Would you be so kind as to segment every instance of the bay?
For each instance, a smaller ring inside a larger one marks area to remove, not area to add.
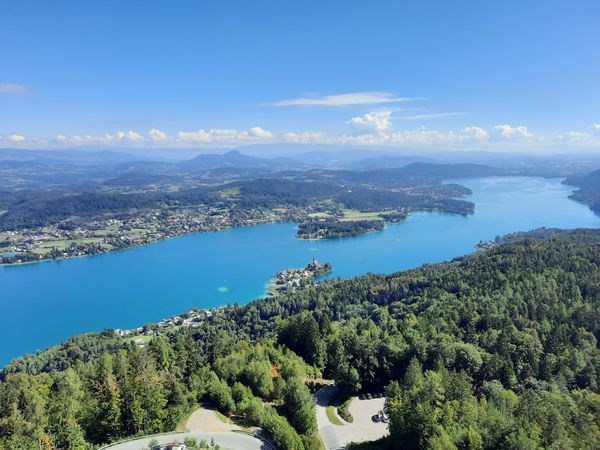
[[[471,189],[474,193],[468,198],[476,204],[475,214],[467,217],[435,213],[416,213],[402,223],[389,225],[384,231],[351,238],[323,241],[295,240],[296,224],[286,223],[261,225],[214,232],[187,235],[143,246],[96,256],[15,266],[0,266],[0,365],[4,365],[15,357],[57,344],[71,335],[108,328],[131,328],[177,314],[195,307],[205,308],[237,302],[242,303],[264,296],[268,279],[283,268],[304,266],[315,256],[319,261],[333,263],[334,271],[331,276],[345,278],[369,273],[387,273],[451,259],[472,252],[479,241],[492,239],[498,235],[545,226],[563,228],[600,227],[600,219],[585,206],[568,199],[573,187],[561,184],[561,180],[527,177],[494,177],[474,179],[452,180]]]

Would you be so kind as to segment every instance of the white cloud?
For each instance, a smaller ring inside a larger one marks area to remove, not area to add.
[[[492,135],[495,139],[508,140],[520,140],[529,139],[533,138],[533,134],[523,125],[513,127],[513,126],[506,124],[502,125],[498,125],[494,127]]]
[[[446,112],[444,113],[431,113],[419,114],[403,116],[399,116],[400,119],[409,120],[429,120],[445,118],[455,116],[459,116],[465,114],[462,112]]]
[[[26,86],[18,84],[2,83],[0,83],[0,93],[13,94],[25,94],[29,92],[29,90]]]
[[[56,137],[56,141],[63,143],[70,143],[79,145],[94,144],[112,144],[120,142],[141,142],[145,141],[144,137],[139,133],[130,129],[128,132],[118,131],[113,135],[108,133],[103,135],[97,136],[87,134],[82,136],[78,135],[74,135],[69,137],[59,133]]]
[[[230,129],[212,129],[208,130],[200,129],[196,131],[181,131],[177,133],[179,141],[185,143],[211,143],[227,145],[235,145],[249,143],[263,142],[272,140],[275,136],[272,132],[258,126],[252,128],[248,131],[244,130]]]
[[[288,99],[272,103],[273,106],[343,106],[362,105],[383,104],[407,102],[418,99],[416,98],[397,97],[388,92],[369,91],[371,92],[358,92],[341,94],[324,96],[313,96]]]
[[[502,149],[548,146],[569,145],[592,148],[600,146],[600,124],[588,127],[587,131],[570,131],[554,135],[535,135],[524,125],[514,126],[505,124],[487,128],[476,126],[468,126],[457,129],[436,129],[423,126],[410,129],[392,129],[391,117],[395,117],[391,110],[369,112],[352,118],[347,122],[357,129],[348,134],[332,134],[316,131],[284,131],[276,133],[262,127],[256,126],[246,130],[230,128],[202,129],[187,131],[181,131],[171,136],[157,128],[152,128],[143,135],[133,130],[116,132],[112,134],[70,136],[58,133],[54,139],[27,138],[15,133],[4,136],[4,142],[24,142],[28,144],[83,145],[97,145],[126,146],[135,144],[148,146],[157,145],[180,147],[200,145],[227,147],[264,143],[306,143],[401,147],[417,148],[422,147],[447,148],[481,148],[486,147]]]
[[[128,132],[118,131],[115,135],[116,139],[120,141],[127,140],[134,142],[140,142],[144,140],[143,136],[139,133],[132,130],[126,131]],[[106,134],[100,139],[105,141],[109,141],[113,140],[113,136]]]
[[[471,140],[475,141],[484,140],[489,137],[489,133],[485,129],[475,126],[469,126],[471,127],[466,127],[462,129],[460,134],[464,140]]]
[[[128,133],[120,131],[112,135],[107,133],[103,135],[97,136],[87,134],[83,136],[75,135],[71,137],[66,137],[65,142],[84,143],[113,143],[119,141],[123,141],[128,140]],[[132,132],[135,134],[140,134],[138,133]]]
[[[451,132],[442,132],[434,130],[429,130],[423,127],[413,130],[408,130],[391,133],[368,134],[350,135],[345,135],[341,136],[341,143],[360,145],[388,145],[403,146],[405,145],[418,146],[438,144],[450,144],[456,142],[456,136]]]
[[[142,141],[144,140],[143,136],[139,133],[131,130],[127,132],[127,137],[129,140],[137,142]]]
[[[558,135],[554,136],[553,140],[560,142],[565,142],[570,143],[583,141],[589,137],[588,133],[583,133],[575,131],[567,131],[569,132],[562,133]]]
[[[392,126],[391,117],[392,119],[392,111],[388,110],[380,111],[369,112],[361,116],[357,116],[350,119],[349,123],[358,130],[372,130],[378,133],[383,133]],[[424,114],[405,116],[393,116],[406,120],[425,120],[442,118],[456,115],[460,115],[464,113],[453,112],[455,113],[446,113]],[[480,128],[474,126],[472,130],[468,128],[461,130],[462,134],[469,133],[475,133],[477,138],[481,138],[482,131],[487,138],[487,132]]]
[[[293,132],[288,132],[283,135],[285,142],[292,143],[323,143],[328,141],[327,134],[320,132],[303,132],[299,133]]]
[[[485,129],[474,126],[470,127],[466,127],[458,131],[448,131],[430,130],[425,127],[421,127],[411,130],[406,130],[393,133],[387,133],[351,135],[342,135],[339,140],[344,144],[367,145],[411,146],[453,146],[486,141],[490,135]]]
[[[154,128],[153,128],[148,131],[148,135],[152,141],[157,142],[163,142],[167,140],[168,138],[167,134],[158,129]]]
[[[257,126],[250,129],[250,135],[258,138],[269,139],[273,138],[273,133],[258,126]]]
[[[377,111],[373,112],[369,112],[361,116],[357,116],[350,119],[349,123],[358,129],[370,129],[374,130],[379,133],[383,132],[391,126],[392,124],[390,119],[391,113],[390,111]]]
[[[228,145],[233,145],[263,142],[269,142],[277,137],[274,133],[264,128],[257,126],[249,130],[223,129],[213,129],[207,130],[201,129],[194,131],[180,131],[173,138],[157,128],[152,128],[144,135],[134,130],[124,131],[118,131],[113,134],[95,135],[78,135],[68,136],[58,133],[53,141],[62,144],[75,144],[79,145],[102,144],[125,145],[129,143],[143,143],[147,145],[166,143],[174,145],[206,143]]]
[[[203,129],[200,129],[196,131],[180,131],[178,134],[179,139],[185,142],[212,143],[213,142],[233,142],[242,139],[244,132],[240,132],[234,129],[211,129],[207,131]]]
[[[76,135],[71,138],[72,142],[76,144],[83,144],[87,143],[100,142],[99,138],[96,138],[90,135],[80,136]]]
[[[12,142],[21,142],[26,140],[26,138],[25,136],[13,133],[11,134],[10,134],[8,139]]]

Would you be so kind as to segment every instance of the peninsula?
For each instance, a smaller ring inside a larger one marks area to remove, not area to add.
[[[270,281],[268,287],[269,296],[275,296],[283,294],[292,294],[306,287],[315,283],[315,279],[331,272],[333,266],[329,263],[322,264],[314,258],[305,268],[293,268],[284,270],[277,273]]]

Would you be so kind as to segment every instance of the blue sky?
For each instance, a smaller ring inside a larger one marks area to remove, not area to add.
[[[4,0],[0,2],[0,147],[232,146],[266,142],[317,142],[347,145],[453,148],[600,148],[600,1],[565,1],[313,1],[54,1]]]

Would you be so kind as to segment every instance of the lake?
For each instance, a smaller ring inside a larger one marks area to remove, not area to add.
[[[267,281],[277,272],[285,268],[305,266],[314,255],[319,261],[333,263],[333,276],[350,277],[367,273],[386,273],[446,260],[472,252],[479,241],[493,239],[496,235],[542,227],[600,227],[600,219],[585,206],[567,199],[573,188],[562,184],[560,179],[513,177],[490,178],[454,180],[474,191],[470,199],[476,203],[474,215],[466,217],[433,213],[416,213],[404,222],[388,226],[384,231],[351,238],[325,241],[295,240],[296,224],[271,224],[183,236],[139,247],[102,255],[0,268],[0,367],[23,353],[32,352],[60,342],[73,334],[110,328],[131,328],[159,320],[196,307],[211,307],[235,302],[244,303],[264,295]]]

